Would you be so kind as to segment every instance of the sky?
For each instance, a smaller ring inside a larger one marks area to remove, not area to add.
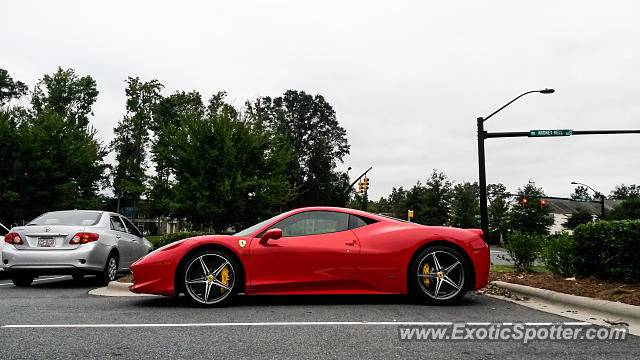
[[[339,122],[346,129],[351,151],[339,168],[351,167],[352,178],[371,166],[369,198],[387,196],[393,187],[410,187],[437,168],[456,182],[478,181],[476,118],[489,114],[524,91],[551,88],[557,92],[547,95],[533,93],[522,98],[484,123],[487,131],[527,131],[531,129],[640,129],[640,28],[638,21],[640,1],[332,1],[18,1],[0,0],[0,67],[8,70],[11,76],[32,86],[45,74],[56,72],[57,67],[74,68],[79,75],[92,75],[100,92],[91,122],[106,144],[113,138],[113,128],[125,113],[125,79],[138,75],[143,81],[157,79],[165,85],[164,93],[197,90],[206,98],[223,89],[236,106],[260,96],[278,96],[290,88],[324,96],[336,111]],[[550,196],[568,196],[574,188],[570,181],[579,181],[608,194],[616,184],[640,184],[640,135],[600,135],[544,138],[487,139],[486,146],[487,183],[504,183],[511,192],[532,180]]]

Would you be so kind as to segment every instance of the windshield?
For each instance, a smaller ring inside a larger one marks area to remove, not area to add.
[[[293,210],[290,211],[282,214],[280,214],[275,216],[269,219],[263,221],[250,227],[240,231],[234,234],[233,236],[249,236],[255,232],[260,229],[279,218],[286,215],[290,214]]]
[[[77,211],[61,211],[46,213],[28,223],[27,226],[40,225],[64,225],[87,226],[95,225],[99,220],[102,213],[94,211]]]

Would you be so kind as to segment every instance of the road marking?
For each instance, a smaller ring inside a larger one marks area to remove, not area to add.
[[[64,278],[68,278],[68,276],[58,276],[56,277],[45,278],[39,279],[34,279],[34,282],[38,282],[41,281],[59,279]],[[8,282],[10,283],[1,283],[0,286],[3,286],[14,285],[13,282]]]
[[[123,328],[146,327],[160,328],[161,327],[227,327],[250,326],[338,326],[342,325],[353,326],[417,326],[448,326],[453,325],[453,322],[414,322],[392,321],[383,321],[371,322],[367,321],[353,322],[330,321],[328,322],[239,322],[217,323],[169,323],[105,324],[36,324],[4,325],[0,328]],[[493,324],[511,325],[512,323],[488,323],[467,323],[468,325]],[[590,325],[590,323],[574,322],[561,324],[568,325]],[[554,323],[524,323],[527,325],[551,325]]]

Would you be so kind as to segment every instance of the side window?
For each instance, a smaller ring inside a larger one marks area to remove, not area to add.
[[[354,229],[365,226],[371,224],[376,223],[377,221],[369,218],[351,214],[349,216],[349,229]]]
[[[135,225],[128,219],[124,217],[122,217],[122,219],[126,224],[126,226],[128,230],[128,232],[138,237],[142,237],[142,235]]]
[[[328,211],[309,211],[307,212],[299,213],[286,218],[275,224],[270,228],[280,228],[283,232],[283,237],[303,236],[339,232],[348,230],[349,215],[345,213]]]
[[[127,231],[123,223],[120,218],[121,217],[115,216],[111,216],[110,219],[111,229],[114,230],[122,232],[127,232]]]

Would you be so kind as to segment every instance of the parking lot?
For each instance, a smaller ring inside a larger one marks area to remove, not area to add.
[[[77,283],[69,277],[41,277],[29,288],[17,288],[8,280],[0,280],[0,335],[3,339],[0,354],[3,358],[37,358],[104,357],[149,358],[259,357],[282,358],[296,356],[308,358],[392,358],[396,357],[449,358],[457,357],[496,358],[536,357],[541,358],[638,358],[640,354],[640,339],[631,335],[624,341],[550,341],[525,344],[508,341],[463,341],[455,342],[433,341],[400,341],[396,323],[413,322],[431,323],[440,322],[565,322],[573,320],[537,311],[483,295],[469,294],[460,305],[449,307],[420,306],[407,296],[240,296],[236,305],[225,308],[205,309],[191,306],[182,298],[160,297],[104,297],[88,295],[88,291],[96,287],[91,277]]]

